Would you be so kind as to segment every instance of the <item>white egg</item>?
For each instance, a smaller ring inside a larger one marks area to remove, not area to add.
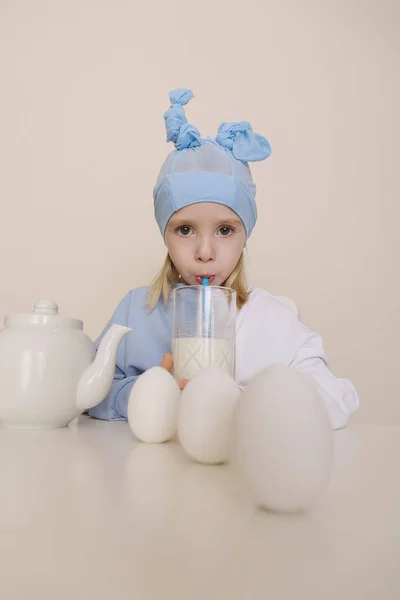
[[[199,462],[209,464],[221,464],[228,460],[230,452],[234,410],[241,390],[229,374],[218,368],[209,368],[196,375],[187,385],[182,393],[178,417],[178,438],[183,448],[188,455]]]
[[[331,475],[333,456],[333,436],[328,412],[316,387],[309,377],[299,372],[295,368],[282,365],[273,365],[260,373],[250,382],[241,396],[237,408],[235,421],[234,460],[248,485],[250,493],[258,506],[278,512],[295,512],[308,509],[315,503],[327,486]]]
[[[157,366],[149,369],[138,378],[132,388],[129,399],[127,413],[129,425],[137,438],[143,442],[154,443],[162,443],[172,438],[176,432],[178,408],[181,393],[178,384],[172,375],[165,369]]]

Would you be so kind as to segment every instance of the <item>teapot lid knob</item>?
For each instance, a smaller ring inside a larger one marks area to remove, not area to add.
[[[56,302],[52,300],[39,300],[34,306],[34,313],[36,314],[49,315],[58,315],[58,308],[59,308]]]

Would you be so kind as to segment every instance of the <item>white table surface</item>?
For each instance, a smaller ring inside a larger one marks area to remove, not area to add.
[[[83,416],[67,428],[40,432],[0,430],[0,596],[2,600],[21,599],[62,600],[66,598],[132,600],[168,599],[181,600],[267,600],[331,600],[400,599],[400,427],[350,426],[335,433],[336,457],[335,468],[329,489],[317,508],[310,515],[284,516],[253,509],[231,466],[215,467],[199,465],[186,458],[178,444],[148,445],[137,443],[127,424],[96,421]]]

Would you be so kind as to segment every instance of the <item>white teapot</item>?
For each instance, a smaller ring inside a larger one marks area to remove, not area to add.
[[[40,300],[34,307],[34,313],[6,316],[5,321],[5,328],[0,331],[0,427],[24,429],[45,429],[65,426],[84,411],[99,404],[109,392],[113,380],[118,346],[123,336],[132,331],[129,327],[114,324],[110,327],[103,338],[96,353],[94,344],[83,331],[83,324],[80,320],[58,316],[58,305],[53,300]]]

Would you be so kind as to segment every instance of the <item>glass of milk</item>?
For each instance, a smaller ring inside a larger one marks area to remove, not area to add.
[[[234,378],[235,374],[235,349],[236,327],[236,291],[226,287],[194,285],[190,286],[179,286],[173,290],[173,319],[172,342],[173,371],[176,378],[190,379],[199,372],[210,367],[216,367],[224,370]]]

